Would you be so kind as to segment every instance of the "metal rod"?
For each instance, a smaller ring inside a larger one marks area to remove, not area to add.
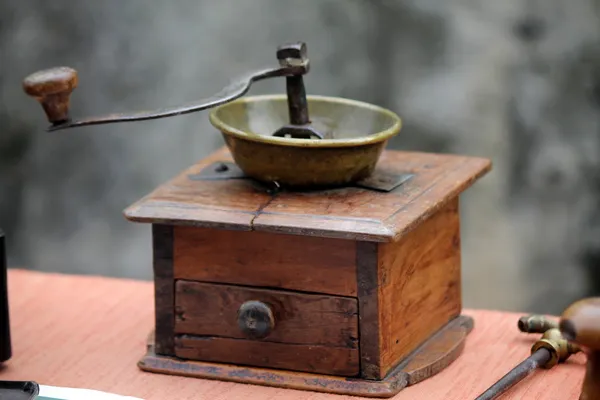
[[[290,122],[293,125],[305,125],[310,122],[309,118],[306,94],[302,75],[296,75],[286,77],[288,105]]]
[[[230,84],[219,92],[209,97],[189,104],[168,108],[159,109],[150,111],[111,114],[103,116],[91,117],[73,121],[68,121],[52,125],[46,130],[53,131],[84,126],[114,123],[150,120],[187,114],[204,110],[223,104],[230,102],[246,94],[253,83],[259,81],[270,78],[294,76],[305,72],[306,66],[293,66],[268,68],[250,73],[241,77]]]
[[[495,399],[516,384],[528,376],[539,367],[546,364],[552,357],[551,352],[544,348],[540,348],[499,380],[482,394],[474,400],[490,400]]]

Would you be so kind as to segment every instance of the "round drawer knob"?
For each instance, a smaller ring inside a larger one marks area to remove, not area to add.
[[[240,329],[248,338],[257,339],[261,339],[267,337],[272,331],[275,325],[274,317],[272,311],[269,306],[259,301],[247,301],[241,305],[238,311],[238,325]]]

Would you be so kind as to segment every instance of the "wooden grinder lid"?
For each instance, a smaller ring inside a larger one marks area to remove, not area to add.
[[[356,187],[304,192],[282,192],[272,195],[248,179],[206,180],[189,179],[214,162],[232,162],[231,156],[227,148],[222,148],[161,186],[125,210],[125,217],[133,222],[187,225],[234,230],[249,230],[345,239],[381,242],[395,241],[469,187],[491,169],[491,162],[486,159],[454,155],[412,152],[384,151],[376,169],[398,174],[413,173],[413,177],[391,192],[382,192]]]

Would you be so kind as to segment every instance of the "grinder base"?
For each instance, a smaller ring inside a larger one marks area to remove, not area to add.
[[[443,328],[433,335],[381,380],[371,380],[356,378],[348,378],[325,375],[215,363],[183,360],[178,358],[156,355],[154,349],[154,332],[149,335],[147,354],[137,363],[140,369],[149,372],[197,378],[210,379],[283,388],[367,397],[386,398],[392,397],[406,387],[422,381],[438,373],[450,365],[462,352],[467,335],[472,331],[474,323],[472,317],[461,315],[446,324]]]

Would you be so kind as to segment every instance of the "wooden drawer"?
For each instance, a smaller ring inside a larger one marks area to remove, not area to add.
[[[175,355],[181,358],[320,373],[354,376],[359,373],[358,329],[358,304],[356,298],[302,293],[182,280],[177,280],[176,284],[175,297]],[[256,320],[268,314],[273,322],[268,336],[257,338],[241,329],[238,319],[240,308],[248,306],[249,302],[260,302],[268,312],[259,315]]]

